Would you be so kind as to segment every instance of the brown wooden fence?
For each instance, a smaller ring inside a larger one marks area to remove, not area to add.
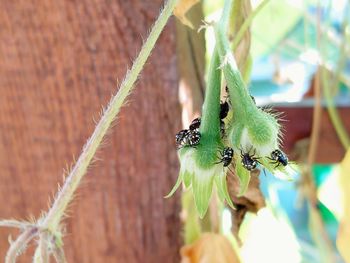
[[[157,15],[163,2],[159,0],[138,1],[66,0],[54,1],[24,0],[12,1],[0,0],[0,218],[24,219],[32,215],[38,218],[41,211],[47,209],[49,200],[57,189],[57,184],[62,182],[63,168],[78,156],[83,145],[94,129],[94,119],[98,119],[102,106],[107,104],[112,94],[116,92],[117,82],[122,80],[127,68],[140,49],[141,45]],[[180,109],[178,101],[178,83],[175,29],[173,20],[162,34],[127,106],[122,110],[116,123],[98,154],[98,161],[91,167],[70,208],[66,222],[65,248],[69,262],[83,263],[92,262],[178,262],[178,252],[180,244],[179,195],[171,199],[162,198],[171,188],[177,177],[178,165],[176,153],[173,149],[173,134],[180,129]],[[8,247],[8,235],[18,233],[8,229],[0,229],[0,262]],[[29,252],[20,262],[30,262]]]

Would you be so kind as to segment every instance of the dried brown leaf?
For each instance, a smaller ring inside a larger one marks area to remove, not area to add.
[[[238,236],[239,229],[241,225],[245,215],[247,212],[251,212],[255,213],[265,206],[265,200],[263,195],[260,189],[259,170],[255,170],[251,172],[251,179],[247,190],[243,196],[237,197],[239,190],[239,181],[237,176],[233,174],[227,175],[228,190],[231,198],[233,202],[236,206],[236,210],[231,210],[232,216],[232,231],[238,241],[239,241]]]
[[[192,6],[193,6],[200,1],[198,0],[180,0],[174,10],[174,15],[185,25],[186,25],[192,29],[194,28],[193,25],[190,20],[186,17],[186,13],[190,10]]]
[[[240,261],[232,246],[225,236],[217,234],[211,233],[204,233],[194,244],[182,247],[180,252],[181,254],[181,263],[213,263],[211,262],[220,263],[239,263]]]

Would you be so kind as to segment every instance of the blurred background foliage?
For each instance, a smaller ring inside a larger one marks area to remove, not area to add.
[[[338,262],[350,262],[350,250],[346,248],[350,243],[350,178],[350,151],[345,158],[350,145],[349,135],[350,127],[350,66],[349,62],[350,48],[350,18],[349,14],[350,2],[345,0],[335,1],[295,1],[289,0],[251,1],[250,10],[243,6],[247,1],[242,0],[240,13],[241,16],[244,8],[248,11],[247,17],[260,5],[264,5],[255,15],[250,28],[249,41],[244,42],[244,36],[240,43],[246,46],[245,52],[251,54],[244,61],[252,60],[252,64],[241,69],[251,93],[260,107],[272,107],[284,112],[285,135],[283,148],[301,169],[296,172],[292,181],[283,181],[267,173],[260,173],[260,188],[267,206],[257,205],[255,209],[246,209],[243,214],[244,220],[238,223],[232,211],[220,204],[212,205],[211,212],[218,212],[217,223],[211,214],[210,220],[200,222],[191,215],[185,223],[185,240],[188,245],[200,239],[200,232],[210,231],[219,232],[227,236],[243,262]],[[223,0],[203,0],[205,22],[215,21],[220,17]],[[206,29],[206,62],[207,66],[215,43],[212,28]],[[183,199],[184,211],[192,211],[190,199],[185,193]],[[247,197],[249,202],[257,203],[257,199]],[[233,229],[236,223],[238,227],[236,238]],[[231,29],[233,40],[238,31]],[[239,24],[239,19],[234,18],[235,22]],[[244,17],[243,22],[248,18]]]

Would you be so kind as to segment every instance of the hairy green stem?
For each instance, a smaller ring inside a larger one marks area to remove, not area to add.
[[[38,236],[40,237],[39,240],[38,245],[36,249],[34,254],[33,263],[49,263],[49,258],[48,239],[50,238],[47,232],[43,232]]]
[[[11,245],[6,255],[5,262],[6,263],[15,263],[17,258],[17,257],[20,253],[32,239],[36,236],[38,231],[37,228],[31,228],[26,230],[21,234],[19,236]]]
[[[253,101],[251,100],[242,78],[241,74],[238,69],[236,62],[231,50],[230,44],[227,37],[227,31],[229,19],[229,15],[231,11],[232,4],[233,0],[226,0],[224,5],[223,12],[222,16],[219,22],[215,27],[215,31],[216,41],[218,52],[221,58],[222,64],[221,66],[228,84],[235,86],[229,89],[230,98],[240,98],[240,101],[236,103],[232,103],[232,108],[237,115],[243,117],[246,115],[246,109],[253,108]],[[247,103],[251,103],[251,107],[244,105]]]
[[[86,173],[87,169],[93,158],[104,136],[119,112],[126,98],[129,94],[155,44],[155,43],[167,22],[178,0],[168,0],[153,27],[138,56],[135,60],[131,69],[127,74],[116,95],[112,99],[103,114],[92,135],[84,146],[81,154],[72,170],[65,181],[63,186],[58,193],[52,206],[43,221],[43,228],[48,228],[51,232],[55,232],[61,220],[70,201],[72,200],[74,193],[79,185],[81,180]]]
[[[59,263],[65,263],[67,262],[66,259],[64,251],[62,247],[55,247],[53,250],[53,255],[55,259],[56,262]]]
[[[200,131],[203,136],[209,136],[214,138],[219,139],[220,135],[220,92],[221,72],[217,67],[220,63],[220,61],[216,47],[214,49],[208,73],[208,86],[206,90],[204,104],[203,104],[201,125],[200,127]]]
[[[253,148],[258,156],[269,156],[274,149],[278,148],[279,130],[280,126],[274,116],[258,109],[251,98],[249,93],[246,88],[234,57],[232,53],[228,38],[226,32],[228,28],[228,20],[232,5],[232,0],[225,0],[225,3],[222,16],[219,22],[215,27],[215,31],[216,43],[221,60],[221,65],[228,88],[233,111],[235,117],[232,121],[228,132],[230,141],[235,150],[242,149],[246,151]]]
[[[25,229],[29,227],[34,227],[35,225],[34,223],[24,222],[26,221],[9,220],[1,220],[0,223],[0,227],[10,227],[22,229]]]

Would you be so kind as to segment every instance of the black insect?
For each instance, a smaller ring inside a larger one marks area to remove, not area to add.
[[[177,133],[175,137],[178,148],[181,148],[185,146],[194,146],[198,145],[200,141],[201,135],[198,130],[191,130],[185,129],[187,130],[182,130],[178,133]]]
[[[267,158],[273,161],[270,163],[276,164],[275,167],[276,168],[281,165],[286,166],[288,165],[288,158],[285,153],[278,149],[277,149],[272,152],[271,153],[271,157],[269,157]]]
[[[254,170],[257,166],[259,162],[260,163],[258,159],[260,158],[256,157],[255,156],[255,149],[252,155],[250,155],[250,150],[246,153],[243,152],[241,148],[241,162],[244,168],[245,168],[249,171],[250,171]]]
[[[194,146],[198,145],[200,141],[201,135],[199,132],[200,131],[190,131],[187,137],[187,144],[190,146]]]
[[[182,130],[175,135],[176,144],[179,146],[181,145],[187,135],[189,131],[188,129],[183,129],[185,130]]]
[[[234,151],[233,149],[229,147],[225,147],[221,153],[220,151],[220,161],[216,163],[223,163],[223,166],[226,167],[230,165],[232,161],[234,155]]]
[[[220,119],[222,120],[227,117],[229,110],[229,103],[226,101],[222,102],[220,104]]]
[[[230,107],[228,102],[227,100],[225,101],[220,103],[220,116],[219,114],[220,120],[220,129],[221,137],[223,138],[225,135],[225,124],[223,120],[223,119],[227,117]]]
[[[201,122],[201,118],[199,117],[197,118],[195,118],[192,122],[189,127],[190,130],[193,131],[197,130],[198,132]]]

